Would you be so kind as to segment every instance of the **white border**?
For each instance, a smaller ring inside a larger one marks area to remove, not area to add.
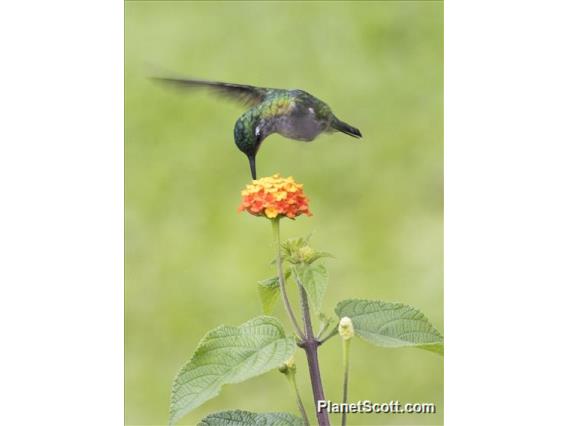
[[[1,393],[0,425],[50,424],[61,425],[119,425],[123,422],[123,3],[119,1],[50,1],[3,2],[0,18],[1,65],[0,70],[0,265],[0,378]]]
[[[447,1],[445,7],[445,325],[446,348],[445,369],[445,417],[447,425],[545,425],[568,424],[565,405],[567,319],[568,217],[567,57],[567,11],[562,2],[467,2]]]

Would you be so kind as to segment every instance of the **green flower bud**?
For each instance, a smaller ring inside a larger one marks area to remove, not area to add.
[[[348,317],[342,317],[339,323],[338,330],[340,336],[345,340],[350,340],[354,335],[354,329],[353,324],[350,318]]]
[[[300,247],[298,251],[298,256],[300,261],[303,262],[309,263],[313,256],[314,256],[315,252],[313,248],[307,245]]]
[[[295,374],[296,370],[296,366],[295,361],[293,356],[291,356],[288,360],[279,367],[278,370],[282,373],[286,375],[291,374]]]

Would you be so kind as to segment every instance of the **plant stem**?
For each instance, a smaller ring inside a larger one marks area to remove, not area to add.
[[[276,251],[276,261],[280,288],[285,308],[296,331],[301,340],[299,346],[305,350],[306,354],[312,387],[317,420],[319,426],[330,426],[329,416],[326,410],[318,411],[318,401],[325,401],[325,398],[319,365],[317,350],[320,343],[315,337],[313,331],[310,314],[307,294],[301,282],[297,279],[300,290],[300,296],[305,333],[302,332],[292,310],[285,288],[285,283],[282,265],[279,222],[278,218],[272,220],[274,241],[277,246]]]
[[[330,426],[328,413],[324,410],[318,411],[318,401],[325,401],[325,398],[319,365],[317,350],[320,343],[314,336],[310,315],[307,295],[303,286],[298,282],[300,289],[300,293],[302,309],[302,313],[305,327],[306,337],[302,342],[302,346],[306,353],[312,388],[314,402],[316,409],[316,414],[319,426]]]
[[[286,290],[285,284],[285,280],[283,272],[281,254],[280,231],[279,223],[280,219],[278,218],[272,220],[273,237],[276,245],[276,261],[279,283],[281,293],[285,309],[296,332],[299,337],[303,340],[305,337],[300,328],[294,314],[289,301]]]
[[[334,326],[330,333],[325,337],[320,340],[320,345],[321,345],[333,337],[338,334],[337,328],[337,324],[336,326]]]
[[[348,391],[349,367],[349,352],[351,339],[343,339],[342,345],[343,349],[343,366],[344,370],[343,387],[343,398],[342,402],[347,405]],[[346,421],[347,413],[345,410],[342,414],[342,423],[341,421],[342,426],[346,426]]]
[[[295,374],[289,374],[286,376],[289,382],[295,393],[297,405],[300,412],[302,416],[305,426],[309,426],[310,425],[305,408],[301,399],[301,398],[295,377]]]

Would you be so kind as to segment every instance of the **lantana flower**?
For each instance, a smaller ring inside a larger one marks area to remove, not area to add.
[[[282,217],[287,217],[293,219],[303,214],[310,216],[312,215],[309,209],[309,201],[304,193],[302,184],[296,183],[292,177],[284,178],[277,174],[272,176],[254,180],[241,191],[242,201],[239,207],[239,211],[246,211],[255,216],[264,216],[270,219],[274,219]]]

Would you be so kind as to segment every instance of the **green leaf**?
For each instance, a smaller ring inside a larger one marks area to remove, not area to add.
[[[258,290],[261,301],[263,313],[266,315],[271,314],[280,293],[279,283],[278,277],[268,279],[264,280],[258,282]]]
[[[174,380],[171,397],[169,425],[174,424],[187,413],[219,394],[221,387],[225,384],[238,383],[259,375],[278,367],[288,359],[294,352],[296,347],[294,338],[286,336],[282,325],[278,319],[272,317],[263,316],[252,319],[238,327],[226,326],[221,326],[207,333],[199,344],[190,361],[183,367]]]
[[[197,426],[255,426],[253,425],[264,426],[268,425],[275,426],[303,426],[304,424],[301,418],[287,413],[280,413],[276,412],[270,413],[256,413],[239,410],[233,410],[210,414],[201,421]]]
[[[443,337],[431,324],[420,311],[408,305],[378,301],[351,299],[340,302],[335,310],[339,318],[348,317],[352,320],[356,335],[378,346],[387,347],[417,347],[443,355]]]
[[[312,263],[322,258],[334,258],[336,257],[332,254],[328,252],[325,252],[315,251],[313,255],[309,258],[309,263]]]
[[[310,302],[317,312],[320,312],[323,300],[328,284],[328,273],[326,267],[322,264],[307,264],[296,268],[300,280],[307,293]]]
[[[261,301],[263,312],[263,314],[268,315],[272,313],[275,304],[278,297],[280,293],[279,281],[278,277],[273,277],[265,280],[258,281],[258,289]],[[288,279],[291,273],[288,269],[284,274],[286,280]]]

